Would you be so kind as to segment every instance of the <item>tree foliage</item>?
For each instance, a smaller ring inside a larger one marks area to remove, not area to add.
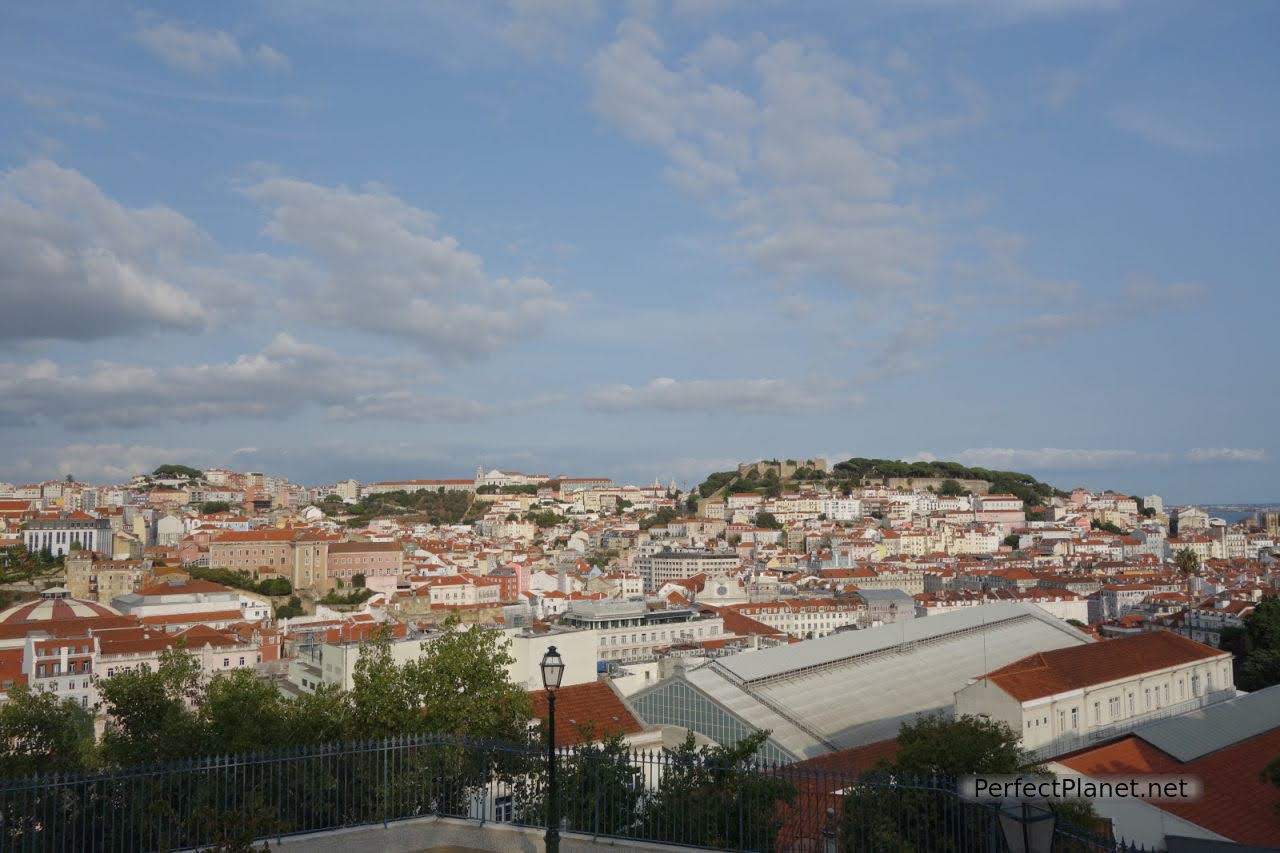
[[[778,832],[782,824],[782,806],[794,802],[798,791],[790,781],[759,770],[754,757],[768,738],[770,731],[757,731],[731,746],[696,746],[692,732],[678,748],[666,751],[669,761],[658,787],[646,805],[645,826],[656,840],[738,850],[775,850]]]
[[[247,570],[234,570],[226,568],[189,566],[185,569],[191,577],[234,588],[269,596],[284,596],[291,595],[293,591],[291,582],[286,578],[280,577],[257,580]]]
[[[1044,769],[1033,765],[1029,754],[1020,748],[1019,734],[1004,723],[966,714],[957,718],[935,713],[902,724],[898,738],[899,751],[892,761],[883,760],[877,769],[845,794],[841,827],[842,849],[853,851],[890,849],[952,851],[990,849],[999,842],[999,830],[992,825],[990,810],[986,806],[952,797],[938,796],[928,788],[954,791],[959,777],[974,774],[1044,773]],[[1085,828],[1097,819],[1088,803],[1055,803],[1059,818]]]
[[[0,706],[0,776],[18,776],[37,772],[66,771],[82,768],[89,763],[93,747],[93,721],[90,712],[70,699],[62,699],[50,692],[30,689],[26,684],[16,684],[9,689],[7,702]]]
[[[1223,629],[1220,636],[1220,647],[1234,654],[1235,685],[1241,690],[1254,691],[1280,683],[1280,598],[1269,596],[1263,598],[1255,607],[1253,611],[1245,616],[1240,627],[1228,627]]]
[[[783,525],[772,512],[762,511],[756,514],[755,518],[755,522],[758,527],[773,530],[779,530],[783,528]]]
[[[206,514],[222,513],[231,511],[231,504],[226,501],[207,501],[202,504],[200,508],[201,513]]]
[[[446,491],[442,488],[437,490],[399,491],[366,496],[354,504],[346,504],[339,499],[322,501],[320,507],[326,514],[350,516],[345,523],[351,527],[366,527],[374,518],[390,516],[403,516],[409,518],[419,518],[433,525],[456,524],[462,521],[472,503],[472,495],[463,491]]]
[[[154,469],[151,476],[155,478],[164,478],[182,476],[192,479],[198,478],[202,476],[202,471],[185,465],[177,464],[163,464]]]
[[[101,745],[102,756],[109,764],[123,765],[186,757],[200,753],[204,743],[200,718],[195,708],[201,694],[201,671],[198,661],[182,649],[166,649],[161,653],[158,668],[154,671],[144,667],[114,675],[101,683],[99,692],[108,718]]]

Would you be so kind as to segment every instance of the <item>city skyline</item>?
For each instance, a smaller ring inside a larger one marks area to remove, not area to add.
[[[1266,317],[1274,313],[1277,228],[1274,95],[1280,72],[1270,41],[1278,13],[1268,4],[1198,5],[1082,0],[873,3],[855,14],[814,4],[527,2],[343,6],[298,2],[115,12],[88,3],[7,9],[0,32],[0,227],[0,481],[65,476],[102,483],[169,462],[275,472],[304,483],[468,475],[476,466],[694,483],[710,472],[761,457],[940,459],[1031,473],[1052,484],[1162,494],[1173,504],[1280,501],[1265,370],[1277,355]]]

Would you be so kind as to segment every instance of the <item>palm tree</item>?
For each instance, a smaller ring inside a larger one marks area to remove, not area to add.
[[[1174,563],[1179,573],[1183,576],[1186,587],[1186,591],[1189,599],[1193,598],[1193,578],[1199,575],[1201,567],[1200,559],[1195,551],[1190,548],[1184,548],[1175,555]]]

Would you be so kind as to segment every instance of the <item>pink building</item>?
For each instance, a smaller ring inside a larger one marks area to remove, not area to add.
[[[404,559],[403,550],[399,542],[344,542],[330,544],[327,549],[326,572],[329,580],[342,579],[344,586],[350,586],[353,577],[358,574],[363,575],[368,586],[379,589],[386,585],[386,579],[391,579],[391,589],[402,574]]]

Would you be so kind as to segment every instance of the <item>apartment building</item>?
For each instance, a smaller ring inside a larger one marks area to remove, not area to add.
[[[575,601],[571,603],[561,618],[561,624],[596,631],[599,637],[599,660],[632,661],[652,659],[658,649],[675,644],[718,639],[724,636],[724,619],[710,610],[703,612],[693,607],[671,607],[651,611],[644,602]]]
[[[637,556],[633,563],[633,571],[641,576],[647,591],[654,591],[668,581],[688,578],[700,573],[710,576],[731,573],[739,567],[741,561],[737,553],[663,550],[654,553]]]
[[[763,602],[728,605],[724,609],[732,611],[800,639],[810,639],[827,635],[843,627],[857,624],[865,613],[865,608],[860,601],[851,599],[825,598],[796,598]]]

